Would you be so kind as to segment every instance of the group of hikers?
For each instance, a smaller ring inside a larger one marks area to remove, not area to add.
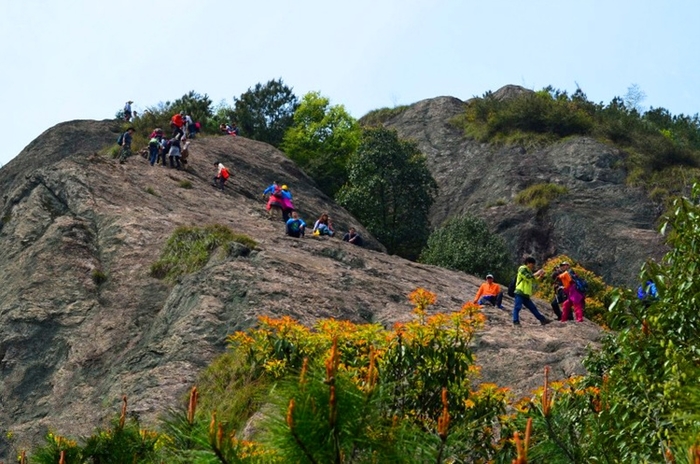
[[[574,271],[569,262],[563,261],[554,267],[550,275],[550,281],[553,286],[554,296],[550,303],[557,320],[563,323],[570,321],[583,322],[584,318],[585,300],[588,289],[588,283]],[[545,270],[534,271],[536,260],[529,256],[518,269],[517,274],[508,288],[508,294],[514,298],[514,305],[512,313],[512,322],[515,327],[520,325],[520,312],[523,306],[529,310],[542,325],[546,325],[553,321],[542,315],[532,300],[532,296],[537,287],[538,281],[545,277]],[[493,274],[486,274],[486,280],[479,288],[472,302],[481,306],[490,305],[502,310],[503,292],[500,285],[495,283]],[[648,306],[658,300],[658,293],[656,285],[652,280],[647,280],[644,284],[639,286],[637,290],[637,297],[643,304]]]
[[[579,322],[583,322],[585,303],[586,282],[575,273],[568,262],[564,261],[555,267],[550,276],[555,295],[551,303],[552,309],[558,321],[565,323],[573,319]],[[552,321],[540,313],[531,298],[537,287],[537,283],[546,275],[543,269],[534,271],[536,260],[529,256],[519,268],[509,290],[509,294],[514,297],[514,305],[512,313],[512,322],[515,327],[520,325],[520,312],[523,307],[527,308],[542,325],[547,325]],[[483,305],[491,305],[503,310],[502,302],[503,298],[503,292],[499,284],[495,283],[493,275],[488,273],[485,281],[480,287],[472,303]]]
[[[281,212],[282,219],[285,224],[285,231],[286,235],[297,238],[301,238],[305,236],[306,228],[306,222],[299,215],[294,206],[292,193],[287,185],[280,185],[275,181],[265,189],[262,194],[263,199],[267,198],[266,210],[271,218],[277,211]],[[312,231],[313,236],[322,236],[335,237],[335,230],[331,218],[327,213],[322,213],[314,224]],[[343,240],[358,246],[363,246],[363,239],[352,226],[343,237]]]

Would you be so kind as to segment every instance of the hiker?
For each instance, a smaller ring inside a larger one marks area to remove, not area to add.
[[[166,157],[170,149],[171,144],[170,139],[168,139],[164,137],[161,138],[160,148],[159,153],[160,151],[159,159],[160,157],[160,165],[164,167],[168,166],[167,165],[166,161]]]
[[[537,318],[541,325],[549,324],[551,321],[541,314],[532,300],[531,296],[534,292],[536,285],[536,281],[544,275],[544,270],[541,269],[533,273],[536,261],[533,257],[527,257],[524,262],[519,268],[517,272],[515,291],[515,301],[512,316],[512,321],[514,326],[520,326],[519,316],[520,310],[524,306]]]
[[[654,303],[658,298],[658,293],[657,288],[655,284],[652,280],[647,280],[645,284],[638,287],[637,292],[638,299],[647,307]]]
[[[129,127],[124,133],[121,137],[121,151],[119,159],[119,164],[124,164],[127,158],[131,156],[131,145],[134,132],[135,134],[135,130],[133,127]]]
[[[123,112],[124,114],[124,120],[129,123],[132,117],[132,110],[131,105],[134,101],[127,101],[125,104]]]
[[[181,169],[181,165],[180,160],[181,156],[180,145],[180,137],[173,137],[170,141],[170,148],[168,153],[170,168],[176,167],[178,171]]]
[[[313,234],[317,236],[322,236],[326,235],[332,237],[334,233],[331,220],[327,213],[323,213],[314,224]]]
[[[262,197],[265,198],[265,195],[270,195],[267,202],[266,207],[269,217],[272,218],[273,210],[278,210],[283,213],[283,203],[281,189],[276,181],[275,181],[263,191]]]
[[[302,219],[298,217],[298,213],[296,211],[292,211],[291,216],[286,222],[286,234],[292,237],[299,238],[303,238],[304,236],[306,224]]]
[[[153,136],[149,141],[148,147],[149,153],[149,165],[154,166],[156,161],[158,157],[161,146],[161,141],[159,137]]]
[[[554,295],[550,303],[552,310],[556,316],[558,321],[562,320],[561,304],[568,298],[563,285],[559,277],[562,271],[562,265],[567,263],[561,263],[552,270],[551,277],[554,293]],[[570,320],[574,320],[570,314]]]
[[[218,168],[217,174],[214,178],[214,185],[224,191],[225,183],[230,176],[229,170],[221,163],[217,161],[213,164]]]
[[[283,221],[286,223],[289,218],[291,212],[295,209],[293,204],[291,191],[290,193],[287,185],[282,185],[280,192],[281,196],[282,208]]]
[[[488,304],[495,306],[499,309],[503,310],[504,309],[502,305],[503,293],[499,284],[494,282],[494,278],[492,274],[487,274],[485,282],[481,284],[473,301],[474,304],[477,304],[482,306]]]
[[[363,245],[363,240],[361,236],[357,233],[355,228],[351,227],[348,232],[344,235],[342,240],[353,244],[362,247]]]
[[[189,114],[184,115],[184,125],[187,130],[187,138],[193,138],[195,135],[196,128],[193,120]]]
[[[172,116],[170,125],[173,130],[172,138],[174,138],[178,136],[183,137],[184,135],[183,127],[184,125],[184,112],[180,111],[182,112],[176,114]]]
[[[568,298],[561,304],[562,313],[561,322],[566,323],[569,319],[571,309],[573,305],[575,318],[577,322],[583,322],[585,296],[582,292],[578,290],[575,280],[577,277],[567,261],[559,264],[562,271],[557,278],[561,281]]]
[[[230,134],[234,136],[239,136],[239,129],[236,123],[234,122],[232,127],[230,127]]]

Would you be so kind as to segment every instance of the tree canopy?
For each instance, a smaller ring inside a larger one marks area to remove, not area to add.
[[[347,165],[348,159],[358,146],[360,129],[357,123],[342,105],[330,105],[330,100],[316,92],[310,92],[305,95],[294,114],[292,127],[286,132],[281,149],[315,180],[323,192],[333,197],[347,179]]]
[[[293,122],[293,115],[298,106],[298,100],[290,87],[286,86],[281,79],[271,80],[265,84],[257,83],[254,88],[250,88],[238,98],[234,98],[234,108],[229,116],[237,123],[242,136],[268,143],[274,146],[279,147],[287,130]]]
[[[429,235],[428,213],[438,186],[427,168],[425,156],[421,153],[414,142],[399,139],[397,132],[381,127],[363,129],[359,148],[350,158],[348,164],[348,182],[338,193],[337,200],[357,217],[367,229],[371,233],[385,246],[390,253],[416,260]]]

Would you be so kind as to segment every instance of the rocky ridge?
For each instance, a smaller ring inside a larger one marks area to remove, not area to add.
[[[542,260],[558,254],[569,255],[613,284],[636,286],[640,267],[647,259],[659,259],[666,251],[662,238],[657,231],[657,221],[661,211],[648,197],[642,189],[626,185],[627,172],[623,169],[624,152],[588,137],[570,137],[550,146],[530,150],[515,146],[498,146],[467,139],[451,120],[464,112],[466,102],[453,97],[439,97],[415,103],[385,122],[386,126],[396,129],[400,136],[414,140],[428,159],[428,165],[440,189],[431,213],[431,223],[435,228],[453,216],[468,213],[484,218],[492,229],[504,237],[514,257],[533,255]],[[529,186],[537,183],[552,183],[565,186],[569,192],[553,202],[547,210],[538,213],[514,202],[515,195]],[[507,86],[494,93],[495,98],[509,98],[529,90],[516,86]]]
[[[152,166],[136,155],[123,164],[95,153],[116,140],[112,121],[72,121],[49,129],[0,172],[2,193],[0,274],[3,284],[0,293],[0,459],[7,459],[11,449],[4,432],[13,430],[17,447],[30,447],[50,428],[72,436],[85,435],[117,411],[121,395],[128,395],[131,409],[147,424],[153,423],[161,412],[177,403],[205,365],[225,349],[226,335],[254,324],[260,315],[291,316],[307,324],[330,317],[390,325],[412,318],[407,294],[421,286],[439,295],[434,311],[453,311],[472,298],[482,279],[457,272],[410,262],[382,252],[379,244],[349,214],[317,190],[309,178],[272,146],[242,138],[208,137],[193,141],[188,171]],[[484,380],[512,387],[517,394],[526,394],[540,383],[543,365],[550,365],[556,378],[582,373],[581,359],[588,346],[596,346],[601,332],[593,323],[539,326],[531,315],[522,314],[523,327],[512,329],[507,312],[487,308],[488,323],[474,345]],[[149,269],[176,226],[221,223],[258,241],[258,250],[213,257],[203,269],[169,284],[149,276]],[[268,220],[259,192],[274,179],[290,185],[303,218],[310,222],[323,211],[330,211],[339,230],[355,225],[372,246],[363,249],[336,239],[284,237],[282,222]],[[232,167],[233,177],[223,194],[211,185],[215,160]],[[92,277],[94,271],[102,271],[108,280],[98,285]]]

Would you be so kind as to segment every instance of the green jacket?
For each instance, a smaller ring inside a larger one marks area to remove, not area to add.
[[[535,290],[537,285],[535,276],[526,265],[521,265],[518,270],[516,283],[515,294],[518,294],[529,297],[533,294]]]

